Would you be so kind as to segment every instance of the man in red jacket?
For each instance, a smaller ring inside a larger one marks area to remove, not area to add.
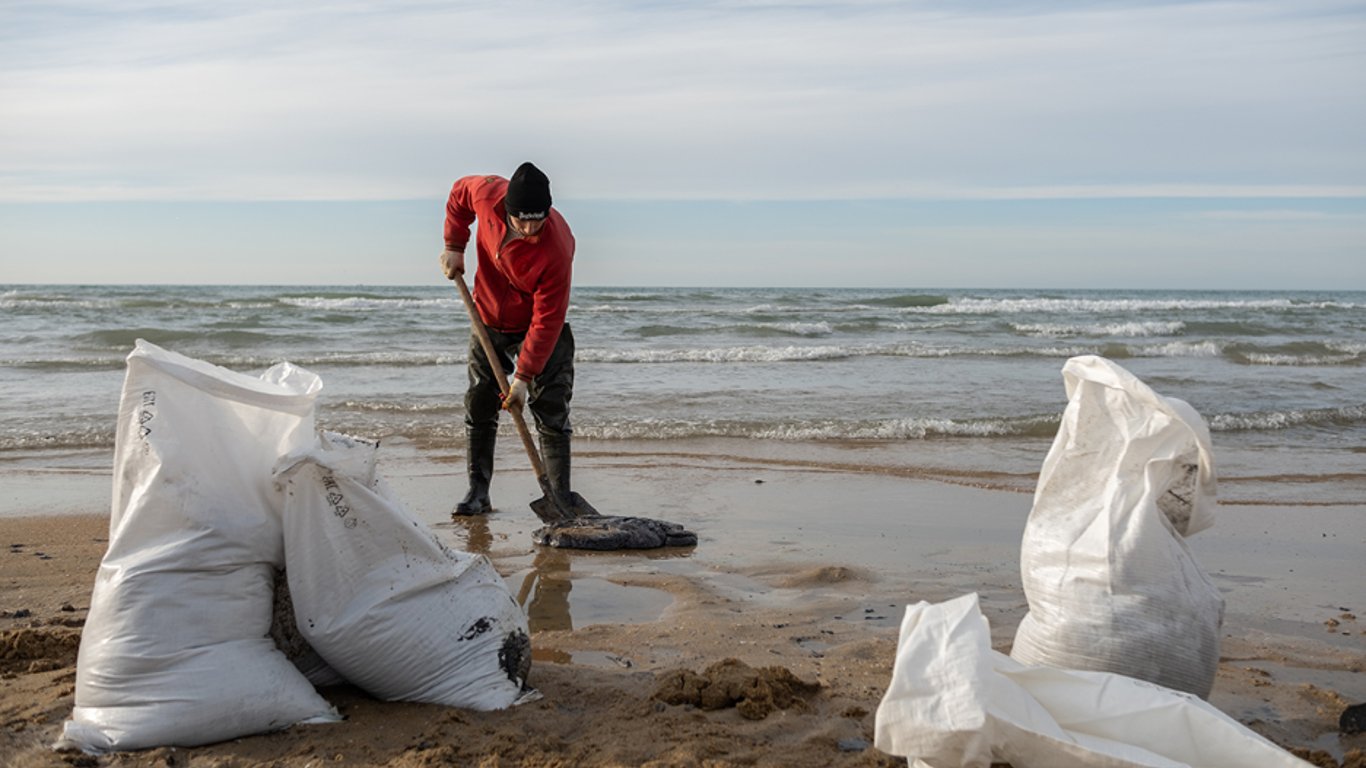
[[[575,241],[568,225],[552,206],[548,177],[530,162],[520,165],[510,179],[493,176],[465,176],[454,183],[447,202],[444,233],[445,245],[440,261],[444,274],[453,281],[463,275],[471,225],[477,222],[474,300],[505,372],[516,368],[507,397],[502,397],[493,371],[475,333],[471,333],[467,366],[469,382],[465,397],[469,490],[452,515],[478,515],[491,511],[489,488],[492,479],[499,410],[530,406],[551,487],[566,506],[571,505],[569,408],[574,379],[574,338],[565,317],[569,301]]]

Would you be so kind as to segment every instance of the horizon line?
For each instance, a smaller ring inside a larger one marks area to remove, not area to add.
[[[846,203],[895,201],[946,202],[1130,200],[1261,200],[1366,199],[1366,185],[1258,184],[1175,184],[1064,185],[1000,186],[890,189],[832,196],[811,194],[719,196],[707,195],[647,195],[627,198],[604,195],[564,196],[563,201],[573,203],[647,203],[668,204],[691,203]],[[310,203],[395,203],[429,201],[433,194],[369,195],[362,194],[340,195],[253,196],[231,195],[189,196],[168,192],[150,194],[47,196],[11,196],[0,189],[0,205],[124,204],[135,203],[174,204],[197,203],[227,204]]]
[[[712,290],[852,290],[887,291],[1111,291],[1189,293],[1228,292],[1303,293],[1365,293],[1366,288],[1304,288],[1266,287],[1213,288],[1108,286],[986,286],[952,286],[932,285],[910,286],[834,285],[650,285],[634,283],[630,284],[575,284],[573,289]],[[0,282],[0,289],[53,286],[68,287],[223,288],[435,288],[439,285],[426,283],[278,283],[274,282],[256,283],[218,282],[190,283],[175,282],[161,283],[117,282],[91,283],[87,282]]]

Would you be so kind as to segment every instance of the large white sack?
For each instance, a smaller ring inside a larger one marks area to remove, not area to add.
[[[375,444],[324,434],[319,450],[285,461],[280,471],[286,487],[285,540],[286,572],[299,632],[328,665],[350,682],[381,699],[434,703],[479,710],[503,709],[534,693],[524,688],[531,661],[527,618],[486,556],[452,551],[406,510],[374,473]]]
[[[272,622],[269,633],[276,646],[306,678],[310,683],[319,688],[344,684],[346,680],[326,663],[299,633],[295,616],[292,598],[289,591],[286,571],[282,569],[276,572],[274,583],[275,598],[272,610]]]
[[[908,607],[902,623],[892,679],[875,715],[875,747],[890,754],[906,757],[911,765],[932,768],[987,768],[992,762],[1008,762],[1015,768],[1306,768],[1310,766],[1195,696],[1112,673],[1075,671],[1024,665],[990,648],[990,630],[975,593],[938,604],[921,603]]]
[[[321,688],[346,683],[345,678],[327,664],[299,631],[286,571],[282,569],[276,575],[272,625],[269,633],[276,644],[311,683]],[[320,451],[334,469],[374,488],[378,482],[375,473],[378,443],[333,432],[324,432],[319,441],[310,446],[303,454],[292,454],[281,458],[274,471],[278,473],[284,467],[293,465],[301,456]]]
[[[1044,463],[1021,544],[1021,573],[1029,611],[1018,628],[1011,656],[1025,664],[1118,673],[1208,697],[1217,669],[1224,600],[1191,554],[1184,537],[1213,525],[1216,485],[1208,427],[1196,411],[1183,401],[1159,395],[1119,365],[1094,355],[1069,359],[1062,370],[1069,401],[1058,432]]]
[[[270,469],[279,456],[315,441],[313,405],[321,383],[315,375],[286,363],[273,367],[258,379],[185,357],[140,340],[129,356],[117,423],[109,546],[98,572],[78,655],[74,710],[61,743],[94,752],[171,745],[193,746],[284,727],[308,719],[337,719],[334,711],[266,637],[271,618],[273,572],[283,555],[280,517],[284,499],[273,483]]]

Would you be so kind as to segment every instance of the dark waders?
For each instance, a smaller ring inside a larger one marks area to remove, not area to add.
[[[533,416],[542,458],[551,487],[562,504],[569,508],[572,488],[570,479],[572,430],[569,415],[573,387],[575,343],[570,325],[566,322],[541,374],[529,383],[527,405]],[[477,334],[472,331],[469,345],[468,386],[465,397],[465,421],[469,450],[468,460],[469,492],[456,508],[456,515],[482,514],[490,511],[489,491],[494,467],[494,453],[502,401],[499,384]],[[525,339],[526,333],[503,333],[490,328],[487,333],[503,371],[512,370],[516,355]]]

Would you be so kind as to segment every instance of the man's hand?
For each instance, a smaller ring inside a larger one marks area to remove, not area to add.
[[[503,409],[510,411],[519,412],[526,403],[528,391],[528,386],[525,380],[518,378],[514,378],[510,384],[509,392],[503,398]]]
[[[464,255],[463,251],[458,251],[448,248],[443,251],[440,257],[440,263],[442,270],[448,279],[455,280],[458,275],[463,275],[465,271],[464,264]]]

